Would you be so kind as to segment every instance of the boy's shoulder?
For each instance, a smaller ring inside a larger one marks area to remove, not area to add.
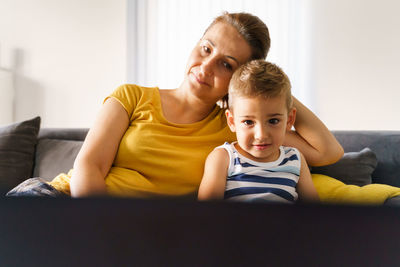
[[[231,153],[235,151],[235,149],[233,143],[225,142],[225,143],[221,145],[214,148],[214,152],[216,150],[224,150]]]
[[[301,154],[301,153],[297,148],[293,147],[286,146],[282,146],[283,150],[285,153],[286,154]]]
[[[294,147],[290,147],[282,146],[282,150],[284,151],[284,158],[292,160],[299,160],[299,162],[302,158],[302,154],[298,149]]]

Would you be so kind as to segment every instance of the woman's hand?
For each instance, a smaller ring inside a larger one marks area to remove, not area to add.
[[[128,114],[120,103],[113,98],[109,98],[103,105],[95,121],[94,125],[90,130],[78,155],[74,163],[74,167],[70,185],[71,193],[71,197],[81,197],[99,195],[106,195],[106,187],[104,179],[108,173],[114,160],[116,154],[121,140],[129,124]]]
[[[319,166],[331,164],[337,161],[342,157],[344,152],[342,147],[326,126],[306,107],[293,96],[294,106],[297,111],[295,124],[294,125],[295,131],[289,131],[286,135],[284,145],[298,148],[305,157],[308,163],[312,166]]]

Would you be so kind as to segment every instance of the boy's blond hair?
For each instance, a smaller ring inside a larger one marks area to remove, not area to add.
[[[286,104],[288,111],[292,108],[292,100],[290,80],[280,67],[274,64],[261,59],[257,60],[253,60],[241,66],[234,72],[229,85],[229,89],[228,108],[232,108],[233,99],[235,96],[254,97],[262,96],[267,98],[285,95],[286,100]]]

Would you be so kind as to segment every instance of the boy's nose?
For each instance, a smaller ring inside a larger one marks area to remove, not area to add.
[[[255,139],[260,140],[264,139],[266,138],[268,134],[266,129],[265,128],[265,127],[258,125],[255,130],[255,134],[254,135]]]

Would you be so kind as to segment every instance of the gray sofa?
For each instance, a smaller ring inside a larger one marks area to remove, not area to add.
[[[372,168],[375,163],[365,162],[365,158],[358,159],[359,154],[355,154],[351,159],[347,159],[346,165],[354,162],[353,166],[345,166],[348,169],[342,171],[346,176],[353,174],[358,175],[357,171],[362,172],[366,170],[358,170],[359,168],[368,167],[370,173],[363,173],[363,175],[371,175],[371,181],[367,181],[363,184],[374,183],[386,184],[394,186],[400,187],[400,132],[394,131],[332,131],[343,147],[347,156],[349,151],[358,153],[366,148],[370,148],[377,160],[376,168]],[[59,128],[42,128],[39,132],[35,155],[33,173],[33,177],[41,177],[49,181],[61,172],[67,172],[72,168],[74,160],[89,129]],[[335,173],[338,167],[336,165],[331,168],[312,168],[312,172],[325,174],[336,178]],[[362,164],[368,164],[364,167]],[[346,177],[341,180],[346,180]],[[370,177],[365,177],[366,180]],[[340,179],[343,177],[336,177]],[[357,185],[363,185],[362,183]]]
[[[88,132],[88,128],[40,128],[40,117],[31,120],[20,122],[4,128],[0,127],[0,182],[3,182],[3,191],[10,189],[24,180],[31,177],[40,177],[49,181],[59,174],[68,172],[73,166],[74,160],[79,151]],[[310,172],[324,174],[338,179],[348,184],[353,184],[361,186],[373,183],[385,184],[400,187],[400,131],[332,131],[345,150],[345,155],[340,161],[330,166],[312,168]],[[13,155],[10,151],[14,149],[20,154],[25,153],[26,157],[22,159],[13,159]],[[8,170],[2,167],[2,162],[6,159],[10,161]],[[20,170],[26,169],[24,173],[11,173],[10,170]],[[7,176],[1,177],[2,174],[8,172]],[[14,139],[9,139],[11,134]],[[15,145],[10,147],[10,143]],[[20,165],[16,165],[18,161]],[[29,165],[21,165],[23,163]]]
[[[88,129],[82,128],[43,128],[39,130],[38,141],[35,151],[34,164],[32,176],[35,177],[40,177],[48,181],[52,180],[56,176],[61,173],[66,173],[73,167],[73,163],[82,145],[88,131]]]
[[[372,179],[372,183],[388,184],[393,186],[400,187],[400,131],[333,131],[334,134],[343,147],[346,152],[353,152],[360,151],[364,148],[368,147],[375,153],[377,160],[377,164],[371,175]]]
[[[10,190],[22,182],[31,177],[40,177],[48,181],[52,180],[55,176],[72,168],[74,160],[79,151],[85,137],[87,133],[88,129],[59,129],[41,128],[41,120],[39,116],[35,118],[3,126],[0,126],[0,195],[3,196]]]
[[[361,186],[372,183],[386,184],[393,186],[400,187],[400,131],[332,131],[345,150],[345,155],[339,162],[329,166],[315,168],[311,168],[311,172],[324,174],[338,179],[348,184],[352,184]],[[50,180],[60,173],[69,171],[89,129],[53,128],[42,128],[39,133],[35,154],[33,173],[32,177],[39,177]],[[386,204],[392,204],[396,205],[400,204],[399,197],[387,200]],[[365,153],[366,148],[370,149],[369,153]]]
[[[400,131],[332,131],[345,150],[345,157],[350,152],[359,152],[366,148],[370,148],[375,155],[377,160],[376,168],[372,168],[375,163],[365,162],[365,158],[360,159],[356,158],[359,154],[353,155],[352,159],[347,159],[346,165],[354,162],[353,166],[345,166],[348,169],[341,171],[348,176],[352,174],[359,175],[358,171],[367,173],[361,173],[366,176],[371,175],[371,182],[367,181],[363,184],[374,183],[386,184],[394,186],[400,187]],[[72,168],[74,160],[89,129],[59,128],[42,128],[39,132],[34,161],[33,177],[39,177],[50,180],[60,173],[67,172]],[[338,166],[334,165],[331,169],[327,168],[312,168],[312,173],[320,173],[340,179],[343,178],[335,176]],[[359,169],[369,167],[368,171]],[[346,180],[346,177],[341,180]],[[366,180],[370,177],[365,177]],[[363,185],[362,183],[357,185]]]

